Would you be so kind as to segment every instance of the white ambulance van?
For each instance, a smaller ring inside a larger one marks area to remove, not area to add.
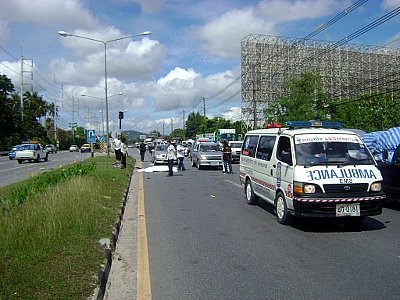
[[[240,162],[240,181],[243,186],[248,204],[258,204],[259,197],[273,205],[278,222],[285,224],[290,224],[294,217],[320,217],[347,218],[353,221],[361,221],[363,217],[381,214],[385,196],[382,190],[382,177],[370,152],[356,133],[340,129],[342,124],[338,122],[293,121],[286,123],[287,127],[283,128],[277,124],[271,128],[250,131],[246,134],[241,151]]]

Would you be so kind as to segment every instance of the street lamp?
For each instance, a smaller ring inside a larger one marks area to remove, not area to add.
[[[104,120],[103,116],[104,112],[103,102],[104,98],[100,97],[93,96],[81,93],[82,98],[83,97],[87,97],[91,98],[98,99],[102,100],[102,109],[100,111],[102,114],[102,134],[104,137]],[[110,96],[108,96],[108,100],[109,99],[116,96],[124,94],[123,93],[122,91],[118,93]]]
[[[88,37],[73,34],[65,32],[66,31],[59,31],[58,34],[63,37],[68,37],[68,36],[80,38],[96,42],[101,43],[104,45],[104,77],[105,93],[106,115],[106,120],[107,142],[107,155],[110,156],[109,149],[109,127],[108,106],[108,97],[107,72],[107,44],[113,42],[121,40],[135,37],[140,36],[150,35],[151,33],[150,31],[146,31],[138,34],[126,36],[110,40],[105,41]]]

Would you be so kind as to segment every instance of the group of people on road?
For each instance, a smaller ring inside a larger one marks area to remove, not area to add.
[[[120,133],[118,133],[112,142],[115,154],[116,161],[113,163],[114,167],[125,169],[126,167],[126,161],[128,153],[128,145],[127,138],[123,135]]]
[[[184,165],[185,151],[185,147],[183,146],[181,141],[179,141],[176,147],[172,144],[170,140],[167,140],[167,158],[168,172],[167,177],[173,176],[173,166],[175,161],[178,161],[178,168],[177,166],[178,172],[187,170]],[[223,169],[223,173],[231,174],[233,173],[232,168],[232,150],[227,140],[222,141],[222,151]],[[145,156],[146,148],[143,139],[139,145],[139,150],[142,163]]]
[[[178,143],[176,147],[172,144],[170,140],[168,140],[167,143],[168,147],[167,148],[168,171],[168,175],[166,176],[173,176],[173,167],[174,161],[178,161],[178,168],[177,166],[178,171],[185,171],[186,169],[184,165],[184,157],[185,147],[183,146],[181,141],[178,141]]]

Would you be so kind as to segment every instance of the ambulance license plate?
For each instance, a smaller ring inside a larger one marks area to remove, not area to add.
[[[351,216],[360,216],[360,204],[358,203],[350,203],[348,204],[336,204],[336,217]]]

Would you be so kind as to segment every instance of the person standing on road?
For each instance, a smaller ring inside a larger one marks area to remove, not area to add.
[[[178,167],[178,171],[184,171],[186,170],[184,164],[184,160],[185,154],[184,156],[185,147],[183,146],[181,141],[179,141],[177,147],[176,152],[177,150]]]
[[[173,176],[173,168],[174,160],[176,160],[176,151],[174,145],[172,145],[170,140],[168,140],[167,143],[167,153],[168,171],[168,177]]]
[[[128,153],[128,149],[127,138],[123,135],[122,134],[121,141],[121,167],[122,169],[126,169],[126,162]]]
[[[223,174],[224,173],[232,174],[232,150],[227,140],[224,140],[223,142],[222,153],[222,157],[224,168]]]
[[[146,145],[145,145],[143,140],[142,140],[139,146],[139,148],[141,160],[143,163],[144,159],[146,150]]]
[[[113,145],[115,154],[116,162],[112,165],[116,166],[121,165],[121,156],[122,158],[121,146],[122,142],[121,141],[121,133],[118,133],[116,137],[113,141]]]

